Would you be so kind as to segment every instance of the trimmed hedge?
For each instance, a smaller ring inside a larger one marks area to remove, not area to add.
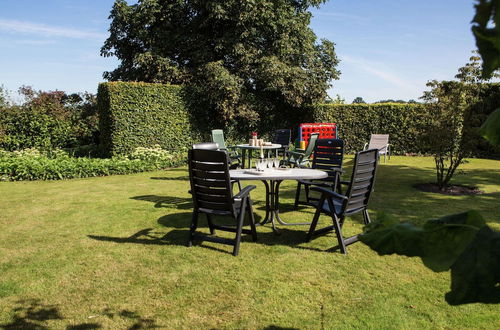
[[[382,104],[321,104],[313,108],[313,121],[318,122],[333,122],[338,124],[340,137],[345,140],[346,150],[349,154],[363,149],[364,144],[368,142],[371,134],[390,134],[391,152],[396,155],[415,154],[422,154],[424,150],[420,144],[420,137],[427,124],[424,114],[427,110],[426,104],[380,103]],[[466,119],[467,125],[471,125],[476,132],[481,125],[487,117],[495,108],[500,107],[500,98],[499,85],[493,83],[482,98],[482,103],[474,104]],[[500,157],[500,148],[491,145],[477,133],[475,133],[470,137],[476,147],[471,156],[476,157],[496,158]]]
[[[209,133],[211,129],[223,127],[210,127],[213,118],[205,118],[210,113],[198,108],[185,87],[159,84],[127,82],[100,83],[98,93],[98,106],[100,118],[101,140],[101,147],[105,155],[119,155],[128,154],[137,147],[147,147],[157,144],[167,150],[174,152],[184,152],[192,143],[210,139]],[[381,103],[383,104],[321,104],[305,109],[284,109],[277,113],[265,117],[257,130],[261,136],[269,136],[275,129],[289,127],[293,129],[293,138],[297,133],[297,128],[300,122],[333,122],[338,124],[340,137],[345,140],[347,153],[353,153],[362,149],[365,143],[369,141],[370,134],[389,134],[393,154],[422,154],[424,150],[420,144],[420,137],[427,124],[424,115],[428,108],[425,104]],[[480,126],[489,113],[500,106],[500,84],[488,84],[481,89],[480,102],[471,106],[472,111],[466,120],[475,128]],[[472,138],[476,147],[473,157],[500,157],[500,149],[491,146],[476,133]],[[246,129],[235,125],[224,128],[227,140],[244,141],[250,132]]]
[[[363,149],[364,144],[368,142],[371,134],[390,134],[391,151],[395,154],[417,154],[421,152],[418,136],[426,124],[421,114],[426,110],[426,106],[422,104],[383,103],[381,104],[322,104],[315,107],[313,112],[314,122],[330,122],[337,123],[339,130],[339,135],[345,142],[347,152],[352,153]]]
[[[108,82],[99,84],[98,93],[98,106],[100,125],[101,152],[106,156],[127,155],[137,147],[148,147],[156,144],[169,151],[176,152],[186,150],[196,140],[197,132],[192,128],[190,115],[186,105],[182,87],[169,85],[133,82]]]

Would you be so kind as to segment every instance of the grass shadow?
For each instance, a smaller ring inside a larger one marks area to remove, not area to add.
[[[188,209],[192,209],[192,198],[186,198],[170,196],[146,195],[141,195],[139,196],[130,197],[130,199],[149,202],[154,203],[155,208],[167,208]]]
[[[57,305],[48,305],[44,304],[38,299],[24,299],[16,302],[17,306],[12,309],[12,317],[10,322],[6,323],[0,323],[0,329],[31,329],[42,330],[56,328],[52,322],[49,327],[48,321],[63,321],[65,320]],[[141,317],[138,313],[129,310],[113,311],[109,309],[105,309],[99,313],[94,317],[105,317],[109,319],[121,318],[128,321],[127,329],[145,329],[160,328],[154,319]],[[75,330],[98,329],[104,328],[101,324],[96,322],[85,322],[79,324],[69,325],[65,327],[59,325],[55,326],[59,329]]]

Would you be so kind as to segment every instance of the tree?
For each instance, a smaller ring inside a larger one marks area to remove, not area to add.
[[[223,0],[215,1],[193,0],[180,1],[174,0],[139,0],[137,4],[129,5],[123,0],[116,0],[110,15],[111,22],[110,35],[101,49],[101,56],[117,56],[121,63],[115,70],[103,73],[106,79],[184,84],[191,86],[199,108],[207,108],[206,119],[218,119],[220,125],[234,120],[254,124],[264,115],[267,120],[281,111],[295,109],[324,100],[331,81],[338,78],[340,73],[336,68],[338,62],[332,41],[324,40],[318,43],[315,35],[309,26],[311,15],[307,8],[321,5],[325,0],[274,1],[270,0],[252,1]]]
[[[481,101],[479,96],[484,83],[489,82],[481,76],[480,57],[477,56],[477,52],[473,52],[469,63],[458,69],[459,73],[455,77],[459,81],[431,81],[426,85],[432,89],[424,93],[422,99],[429,103],[429,110],[426,114],[428,121],[428,125],[422,137],[423,145],[427,147],[427,151],[434,155],[438,186],[442,189],[447,186],[458,168],[470,154],[474,145],[472,137],[475,129],[469,124],[472,106]],[[493,77],[498,76],[494,73]]]
[[[366,103],[363,99],[362,97],[356,97],[353,101],[352,103],[355,104],[362,104]]]

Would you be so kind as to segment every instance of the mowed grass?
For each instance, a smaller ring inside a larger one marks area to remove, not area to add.
[[[420,259],[397,256],[379,256],[361,243],[348,246],[348,256],[330,250],[336,243],[334,233],[304,243],[307,226],[280,227],[280,235],[275,235],[269,226],[258,227],[258,243],[245,236],[238,257],[232,257],[230,247],[207,242],[186,248],[191,212],[188,175],[185,167],[166,171],[120,176],[48,182],[0,182],[0,327],[66,329],[125,328],[224,328],[277,329],[282,328],[313,329],[351,328],[400,329],[429,328],[435,329],[500,328],[500,306],[480,304],[448,306],[443,298],[450,285],[450,272],[434,273],[422,265]],[[380,165],[370,211],[374,218],[376,211],[383,211],[416,223],[432,218],[473,209],[480,211],[494,228],[500,231],[500,161],[472,160],[462,167],[464,174],[458,174],[454,183],[479,186],[486,194],[475,196],[446,196],[415,190],[413,184],[433,181],[435,175],[432,158],[414,157],[393,157],[388,163]],[[312,220],[313,210],[307,207],[292,212],[295,182],[285,181],[281,190],[282,218],[288,222]],[[264,216],[264,185],[256,180],[257,189],[252,193],[258,220]],[[361,216],[346,220],[345,231],[348,235],[362,231]],[[321,217],[322,224],[329,223],[329,218]],[[202,230],[208,231],[202,217]]]

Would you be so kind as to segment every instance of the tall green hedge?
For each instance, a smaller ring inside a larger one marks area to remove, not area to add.
[[[138,147],[147,147],[157,144],[166,150],[177,151],[188,148],[196,139],[197,133],[192,127],[190,115],[184,100],[183,89],[178,86],[132,82],[108,82],[99,84],[98,93],[98,106],[99,112],[101,149],[104,155],[109,156],[128,154]]]
[[[369,141],[370,134],[390,134],[390,141],[392,150],[394,154],[416,154],[421,152],[418,136],[425,124],[422,114],[426,109],[425,104],[413,104],[384,103],[380,104],[322,104],[315,107],[313,113],[313,122],[330,122],[337,123],[340,137],[345,140],[347,153],[362,150],[365,143]]]
[[[361,150],[365,143],[369,141],[370,134],[390,134],[390,142],[393,154],[403,155],[408,154],[422,154],[425,150],[420,142],[420,136],[425,128],[427,119],[423,115],[427,110],[426,104],[380,103],[382,104],[321,104],[314,107],[312,113],[314,122],[333,122],[338,124],[340,137],[345,140],[347,152],[351,153]],[[492,111],[500,106],[500,85],[492,84],[484,88],[478,104],[472,104],[466,119],[466,125],[470,125],[476,133],[467,137],[473,139],[473,143],[476,147],[471,156],[477,157],[494,158],[500,157],[500,148],[489,145],[476,131]]]
[[[98,92],[98,106],[100,118],[101,147],[105,155],[110,156],[128,154],[137,147],[147,147],[158,144],[165,149],[178,152],[189,147],[192,143],[210,139],[209,133],[211,129],[223,128],[228,138],[240,141],[245,140],[250,132],[248,128],[235,125],[231,127],[211,127],[213,120],[204,109],[198,109],[187,88],[169,85],[129,82],[111,82],[99,84]],[[370,133],[389,134],[393,154],[421,154],[424,150],[420,142],[420,135],[427,124],[424,114],[427,110],[427,106],[423,104],[384,103],[380,104],[320,104],[301,111],[294,109],[285,109],[262,119],[257,130],[260,135],[270,135],[275,128],[291,128],[295,138],[299,122],[333,122],[338,124],[340,137],[346,141],[346,152],[352,153],[362,149],[365,143],[369,141]],[[500,106],[500,84],[488,84],[481,91],[480,102],[472,105],[470,115],[466,120],[474,127],[479,127],[490,112]],[[473,156],[482,157],[500,157],[500,149],[489,146],[478,134],[472,137],[477,147]]]

